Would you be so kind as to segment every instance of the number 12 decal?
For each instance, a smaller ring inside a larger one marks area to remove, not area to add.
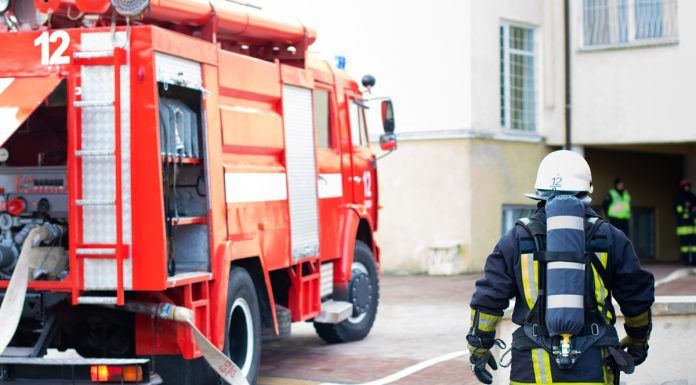
[[[65,30],[57,30],[52,32],[44,31],[34,42],[34,46],[41,46],[41,65],[64,65],[70,63],[70,56],[64,55],[70,44],[70,36]],[[60,44],[52,54],[50,52],[50,43],[55,43],[59,41],[60,39]]]

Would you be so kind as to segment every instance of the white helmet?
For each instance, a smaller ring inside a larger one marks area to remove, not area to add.
[[[566,150],[560,150],[548,154],[541,162],[539,166],[535,187],[537,194],[524,194],[532,199],[544,199],[541,192],[548,191],[557,191],[581,193],[585,192],[589,194],[593,192],[593,188],[591,172],[590,168],[586,160],[580,155],[574,152]]]

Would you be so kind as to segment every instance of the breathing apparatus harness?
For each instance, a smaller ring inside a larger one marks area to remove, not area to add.
[[[585,253],[578,253],[546,251],[546,223],[542,220],[533,217],[519,220],[517,224],[523,227],[533,240],[535,250],[533,254],[534,260],[538,262],[538,294],[536,302],[528,314],[522,326],[514,332],[512,346],[519,350],[526,350],[542,348],[549,352],[561,370],[570,370],[587,350],[594,346],[604,347],[613,349],[619,345],[618,335],[614,327],[608,325],[598,310],[598,305],[594,293],[594,277],[592,271],[593,265],[606,287],[610,289],[610,280],[605,268],[590,247],[590,243],[604,221],[596,217],[585,219]],[[581,263],[585,265],[584,325],[580,334],[571,337],[565,336],[551,337],[547,328],[545,316],[548,292],[546,285],[547,265],[551,262],[564,262]]]

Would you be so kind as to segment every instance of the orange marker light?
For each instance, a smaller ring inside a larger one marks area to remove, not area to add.
[[[138,366],[123,367],[123,381],[128,382],[141,382],[143,377],[142,368]]]
[[[103,365],[95,366],[90,367],[90,377],[93,382],[142,382],[143,376],[142,368],[138,366],[114,367]]]

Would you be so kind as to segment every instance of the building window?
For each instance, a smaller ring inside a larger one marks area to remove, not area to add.
[[[314,125],[316,133],[317,147],[322,148],[331,148],[332,144],[331,129],[330,103],[329,92],[325,90],[317,89],[314,92]]]
[[[677,0],[583,0],[583,25],[584,47],[596,48],[660,44],[667,44],[676,42],[678,36],[677,29]]]
[[[500,59],[501,69],[500,73],[501,91],[501,124],[503,128],[525,131],[536,131],[536,85],[535,62],[535,31],[532,29],[506,24],[500,26]]]
[[[503,205],[502,229],[502,233],[505,234],[514,227],[517,221],[522,218],[527,218],[532,216],[536,210],[536,206],[530,205]]]

